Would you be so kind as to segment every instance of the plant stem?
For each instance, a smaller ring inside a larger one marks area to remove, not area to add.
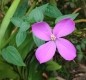
[[[17,8],[20,1],[21,0],[14,0],[12,4],[6,14],[2,22],[0,29],[0,48],[1,50],[2,42],[2,41],[4,37],[6,31],[10,22],[10,20],[14,14]]]
[[[75,20],[75,24],[76,23],[86,22],[86,19],[78,19],[80,20]]]
[[[36,1],[33,2],[33,3],[26,14],[27,15],[30,13],[35,6],[36,5]]]

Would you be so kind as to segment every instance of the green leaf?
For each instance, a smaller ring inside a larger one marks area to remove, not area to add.
[[[47,10],[46,8],[45,15],[46,15],[53,18],[58,18],[56,17],[62,16],[62,14],[59,9],[55,6],[51,5],[48,5]]]
[[[81,45],[82,50],[85,50],[86,45],[82,42]]]
[[[26,12],[28,7],[28,0],[21,0],[19,5],[14,15],[14,16],[19,17],[23,17],[21,16],[25,15]],[[6,1],[7,0],[5,0],[5,1]]]
[[[36,8],[34,12],[35,16],[34,14],[34,18],[36,22],[43,21],[44,17],[43,13],[37,8]]]
[[[42,71],[42,67],[38,64],[37,60],[33,57],[31,60],[31,63],[30,61],[28,68],[29,66],[29,69],[28,80],[43,80],[42,74],[43,72]]]
[[[22,46],[19,46],[18,50],[21,54],[22,58],[25,59],[28,53],[28,56],[30,52],[33,48],[34,49],[35,42],[34,44],[33,38],[31,33],[30,33],[28,34],[27,35],[27,36],[25,40],[21,45]]]
[[[33,35],[33,38],[35,43],[38,47],[46,42],[42,40]]]
[[[48,3],[43,5],[39,7],[37,8],[41,10],[40,11],[44,14],[49,4]]]
[[[54,71],[60,69],[61,67],[62,66],[57,63],[53,61],[50,61],[46,63],[46,70],[50,71]]]
[[[83,52],[78,52],[78,57],[77,55],[78,61],[80,61],[81,62],[84,56]]]
[[[82,41],[85,45],[86,43],[86,38],[83,38]]]
[[[25,31],[29,29],[30,27],[30,26],[29,22],[25,21],[22,19],[17,17],[13,17],[11,20],[11,21],[16,27],[20,27],[20,31]]]
[[[31,22],[35,20],[35,22],[43,21],[44,17],[43,13],[42,12],[39,8],[35,7],[37,8],[33,9],[29,15],[30,16],[26,16],[26,20],[30,22]]]
[[[24,32],[19,31],[16,36],[16,43],[18,47],[23,43],[26,38],[27,34],[28,33]]]
[[[76,47],[79,52],[82,52],[81,47],[82,46],[78,45]]]
[[[77,14],[71,14],[60,16],[55,20],[55,24],[56,23],[61,20],[66,18],[70,18],[74,20],[79,14],[80,13],[75,13]]]
[[[2,50],[2,57],[9,63],[19,66],[25,66],[25,64],[24,64],[22,59],[19,53],[16,48],[12,46],[8,46],[8,47]]]

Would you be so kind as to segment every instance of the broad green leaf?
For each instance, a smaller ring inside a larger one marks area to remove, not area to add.
[[[8,47],[2,50],[2,57],[9,63],[19,66],[25,66],[25,64],[24,64],[20,54],[16,48],[12,46],[8,46]]]
[[[11,22],[17,27],[22,27],[20,26],[23,21],[19,18],[17,17],[12,17]]]
[[[25,21],[21,18],[15,17],[14,16],[11,20],[11,21],[15,26],[20,28],[20,31],[25,31],[29,29],[30,27],[30,26],[29,22]]]
[[[23,43],[26,38],[27,34],[28,33],[24,32],[19,31],[16,36],[16,43],[18,47]]]
[[[22,25],[19,30],[22,31],[26,31],[30,28],[30,24],[28,22],[24,22],[23,24],[22,22]]]
[[[42,40],[33,35],[33,38],[35,43],[38,47],[46,42]]]
[[[46,63],[46,70],[50,71],[54,71],[60,69],[61,67],[62,66],[57,63],[53,61],[50,61]]]
[[[42,12],[42,11],[37,8],[36,8],[34,12],[35,16],[34,14],[34,18],[36,22],[43,21],[44,17],[43,13]]]
[[[40,6],[37,8],[41,10],[40,11],[44,14],[46,9],[47,9],[47,8],[49,4],[48,3],[41,6]]]
[[[51,5],[48,5],[47,10],[46,8],[45,15],[46,15],[53,18],[58,18],[56,17],[62,16],[62,14],[59,9],[55,6]]]
[[[55,20],[55,24],[56,23],[61,20],[66,18],[70,18],[74,20],[78,15],[80,13],[75,13],[77,14],[71,14],[60,16]]]
[[[26,20],[32,23],[32,22],[36,22],[43,21],[44,17],[43,13],[42,12],[39,8],[35,7],[37,8],[33,9],[29,15],[29,17],[27,14],[26,19]]]

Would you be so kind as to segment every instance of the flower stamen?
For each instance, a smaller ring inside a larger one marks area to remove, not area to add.
[[[56,38],[54,34],[50,34],[52,35],[50,36],[52,41],[55,41],[56,39]]]

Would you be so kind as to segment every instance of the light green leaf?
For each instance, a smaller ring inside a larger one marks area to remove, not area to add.
[[[18,47],[23,43],[26,38],[27,34],[28,33],[24,32],[19,31],[16,36],[16,43]]]
[[[47,8],[49,4],[48,3],[41,6],[40,6],[37,8],[41,10],[40,11],[44,14],[46,9],[47,9]]]
[[[42,40],[33,35],[33,38],[35,43],[38,47],[46,42]]]
[[[2,50],[2,57],[9,63],[19,66],[25,66],[25,64],[24,64],[22,59],[19,53],[16,48],[12,46],[8,46],[8,47]]]
[[[44,17],[43,13],[37,8],[36,7],[34,14],[35,12],[34,18],[36,22],[43,21]]]
[[[30,27],[30,26],[29,22],[25,21],[22,19],[17,17],[13,17],[11,20],[11,21],[15,26],[20,28],[20,31],[25,31],[29,29]]]
[[[55,20],[55,24],[56,23],[61,20],[66,18],[70,18],[74,20],[78,15],[80,13],[75,13],[77,14],[71,14],[60,16]]]
[[[59,9],[55,6],[51,5],[48,5],[47,10],[46,8],[45,15],[46,15],[53,18],[58,18],[56,17],[62,16],[62,14]]]
[[[54,71],[60,69],[61,67],[62,66],[57,63],[53,61],[50,61],[46,63],[46,70],[50,71]]]
[[[30,16],[26,16],[27,18],[26,19],[30,22],[35,20],[35,22],[43,21],[44,17],[43,13],[42,12],[39,8],[35,7],[37,8],[33,9],[29,15]]]

